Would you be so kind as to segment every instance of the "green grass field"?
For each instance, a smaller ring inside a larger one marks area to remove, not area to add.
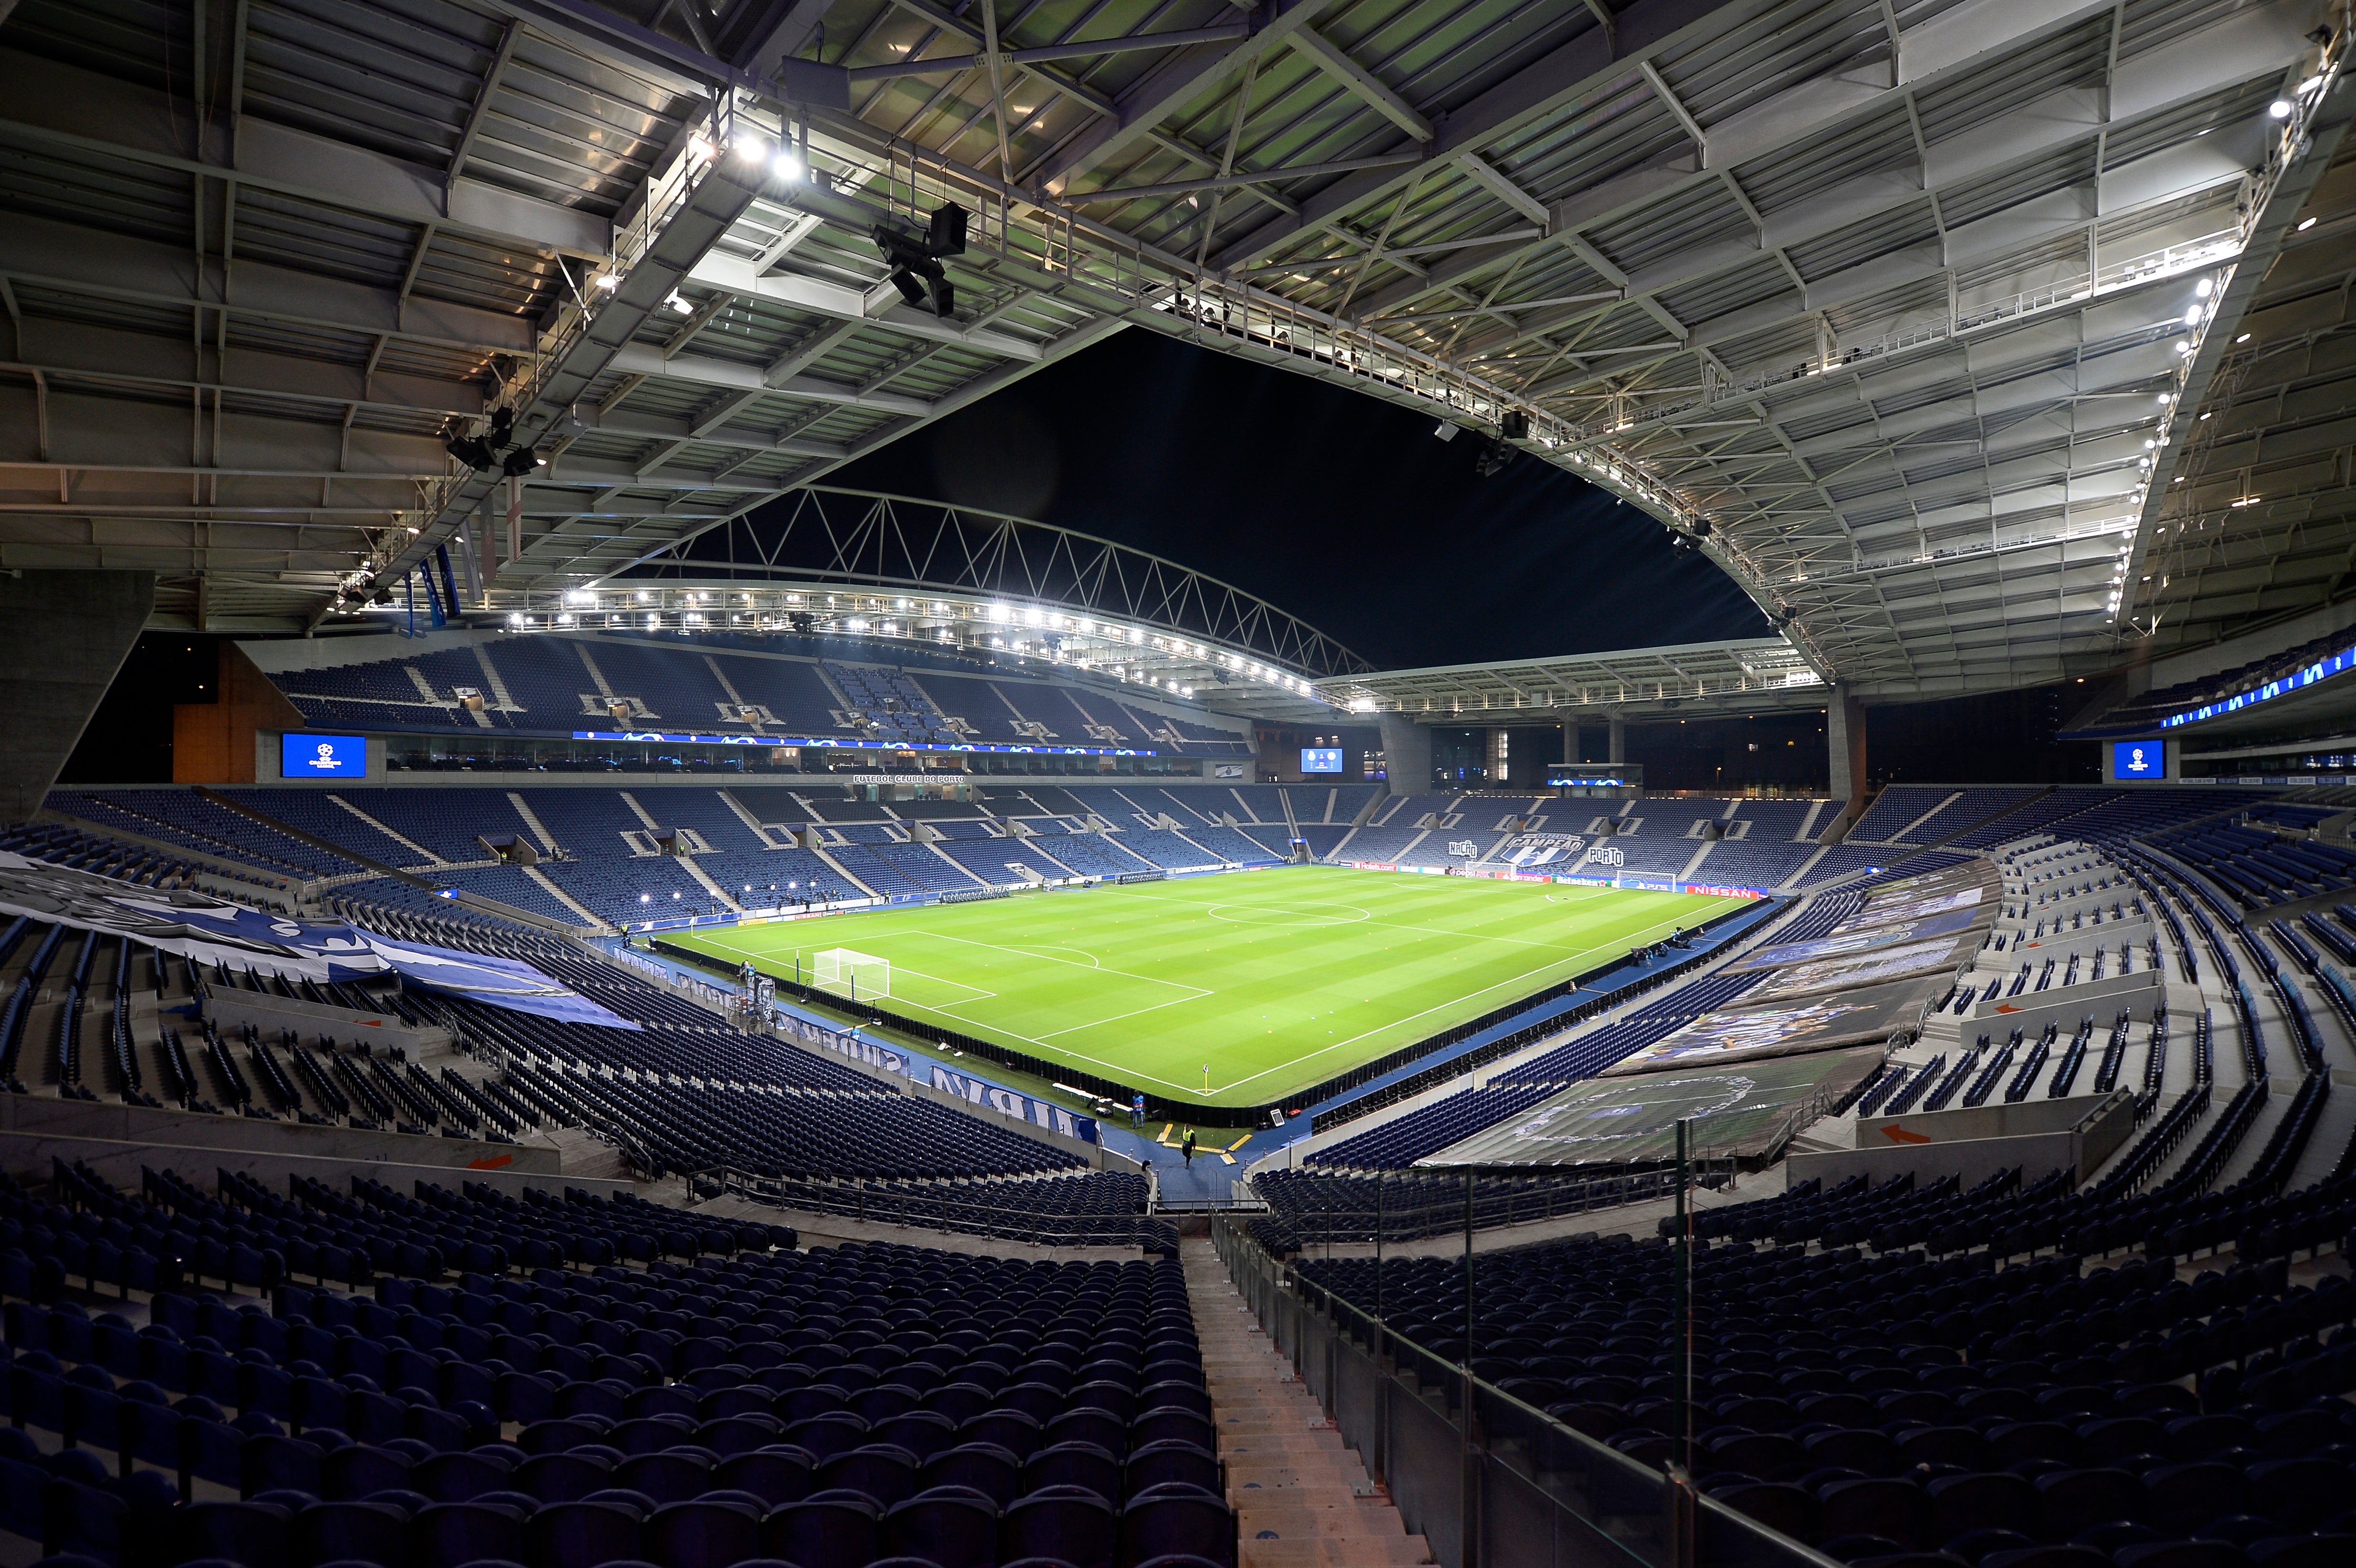
[[[1305,867],[823,918],[671,936],[668,940],[784,977],[809,976],[817,953],[842,947],[891,964],[889,1008],[1150,1092],[1228,1106],[1271,1103],[1703,919],[1731,901],[1707,896]]]

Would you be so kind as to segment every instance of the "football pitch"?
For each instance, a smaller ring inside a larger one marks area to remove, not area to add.
[[[1510,1003],[1711,915],[1733,901],[1713,896],[1365,871],[1311,866],[885,911],[670,935],[666,940],[786,978],[810,979],[818,954],[839,948],[885,959],[891,966],[887,1008],[1150,1093],[1224,1106],[1271,1104],[1390,1051]]]

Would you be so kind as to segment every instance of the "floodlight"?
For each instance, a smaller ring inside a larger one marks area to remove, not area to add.
[[[945,319],[954,314],[955,293],[937,258],[964,252],[967,214],[952,202],[930,215],[926,235],[921,240],[884,222],[874,225],[870,235],[889,265],[889,280],[910,305],[920,305],[929,297],[934,314]]]
[[[966,249],[969,213],[953,201],[935,210],[927,219],[926,248],[934,257],[963,254]]]
[[[479,437],[452,434],[444,440],[444,448],[450,454],[477,472],[488,472],[499,467],[499,460],[488,443]]]

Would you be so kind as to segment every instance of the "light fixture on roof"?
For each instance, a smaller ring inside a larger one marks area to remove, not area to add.
[[[792,183],[804,178],[805,168],[801,159],[790,151],[780,151],[770,162],[770,172],[773,177],[782,182]]]
[[[2268,112],[2271,117],[2278,120],[2286,119],[2291,114],[2294,106],[2287,99],[2277,99],[2268,105]]]
[[[621,280],[621,274],[617,272],[608,271],[599,274],[594,281],[599,289],[610,292],[617,288]]]
[[[947,203],[929,216],[926,233],[920,239],[889,223],[877,223],[870,235],[889,265],[889,280],[909,305],[924,304],[929,297],[934,315],[944,319],[953,315],[955,293],[939,259],[964,253],[969,213],[956,203]]]
[[[699,164],[708,162],[715,155],[716,150],[712,143],[703,133],[698,133],[691,137],[689,149],[691,158]]]
[[[2196,282],[2195,290],[2197,297],[2206,298],[2212,293],[2214,285],[2211,279],[2204,277]]]
[[[766,139],[756,134],[748,133],[739,137],[731,144],[731,149],[741,161],[749,165],[758,165],[768,157],[769,148]]]
[[[2314,227],[2319,219],[2310,216],[2300,221],[2296,227],[2296,231],[2303,232]]]
[[[669,296],[666,302],[676,313],[683,315],[692,314],[693,304],[674,290]]]

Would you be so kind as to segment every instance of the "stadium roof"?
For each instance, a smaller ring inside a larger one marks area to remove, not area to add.
[[[2227,349],[2302,208],[2344,234],[2346,181],[2321,181],[2345,128],[2345,5],[2328,0],[1172,0],[946,8],[924,0],[294,0],[219,8],[117,0],[20,0],[0,26],[0,268],[15,346],[0,390],[9,443],[0,564],[155,566],[177,622],[250,630],[300,625],[459,533],[500,555],[492,599],[602,581],[1130,323],[1333,380],[1486,431],[1519,415],[1524,446],[1696,535],[1821,674],[1892,698],[2012,686],[2120,661],[2149,636],[2201,635],[2211,586],[2238,608],[2330,597],[2351,539],[2347,485],[2294,477],[2295,508],[2216,525],[2195,568],[2160,517],[2165,477],[2202,458],[2189,411],[2234,379]],[[873,239],[879,222],[913,237],[949,200],[973,214],[950,317],[901,299]],[[440,432],[502,402],[551,463],[523,480],[513,526],[506,481],[452,470]],[[2296,319],[2310,339],[2331,307],[2319,280]],[[2321,421],[2294,395],[2276,420]]]
[[[1497,722],[1501,714],[1524,713],[1541,722],[1575,721],[1583,709],[1606,718],[1642,710],[1691,707],[1715,711],[1772,711],[1825,706],[1828,688],[1819,675],[1783,638],[1765,638],[1386,672],[1323,681],[1319,688],[1331,699],[1356,713],[1391,712],[1441,720],[1461,714],[1472,722]]]

